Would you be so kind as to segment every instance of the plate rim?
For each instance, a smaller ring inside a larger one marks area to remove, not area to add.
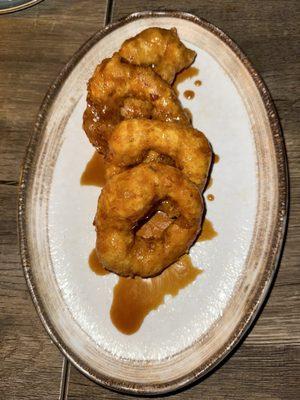
[[[219,364],[238,344],[248,331],[264,304],[279,266],[287,228],[289,201],[289,182],[287,158],[283,135],[278,115],[270,94],[263,80],[247,57],[233,40],[219,28],[206,20],[190,13],[179,11],[144,11],[130,14],[117,22],[111,23],[98,31],[85,42],[74,54],[64,67],[49,88],[40,108],[28,146],[21,171],[18,200],[18,236],[22,267],[30,294],[38,314],[48,334],[59,349],[73,365],[89,378],[110,389],[125,393],[140,395],[159,395],[177,390],[202,378]],[[212,362],[208,365],[203,366],[199,365],[196,369],[172,381],[154,384],[137,384],[106,376],[94,370],[87,365],[62,340],[52,324],[45,310],[32,273],[26,234],[26,200],[30,179],[34,174],[34,158],[42,131],[47,118],[47,113],[55,99],[61,87],[71,71],[92,46],[112,31],[135,20],[155,17],[167,17],[183,19],[199,25],[216,36],[231,49],[248,71],[258,90],[266,111],[274,145],[278,176],[278,210],[272,239],[264,273],[253,300],[246,311],[243,318],[224,346],[218,349],[212,357]]]
[[[27,0],[27,1],[22,4],[21,4],[14,6],[13,5],[2,9],[0,9],[0,14],[5,14],[12,13],[18,11],[34,6],[43,1],[44,0]]]

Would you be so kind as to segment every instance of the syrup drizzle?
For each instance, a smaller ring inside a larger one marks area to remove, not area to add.
[[[189,67],[178,74],[174,82],[173,86],[174,90],[178,96],[178,85],[181,83],[198,75],[199,71],[199,69],[195,67]]]
[[[105,183],[106,179],[105,180],[106,170],[106,163],[103,156],[96,151],[95,152],[90,160],[87,164],[84,171],[81,176],[80,183],[81,185],[85,185],[103,187]]]
[[[184,254],[176,263],[169,267],[158,276],[153,278],[144,279],[137,277],[133,279],[129,278],[120,277],[118,282],[114,288],[113,300],[110,312],[111,319],[116,328],[121,332],[127,335],[135,333],[141,326],[144,319],[152,310],[156,310],[160,305],[164,303],[164,299],[166,295],[176,296],[180,290],[191,284],[202,271],[194,267],[189,256]]]

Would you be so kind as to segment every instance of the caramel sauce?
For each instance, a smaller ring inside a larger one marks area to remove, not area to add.
[[[202,83],[201,80],[196,80],[194,83],[194,85],[198,87],[201,86]]]
[[[85,169],[81,176],[80,183],[82,185],[90,185],[102,187],[104,186],[106,180],[105,177],[106,164],[103,156],[96,151],[90,160],[87,164]]]
[[[168,268],[157,277],[146,279],[139,278],[137,277],[133,279],[120,277],[118,282],[114,288],[113,296],[113,300],[110,312],[111,319],[116,328],[123,333],[129,335],[135,333],[140,327],[146,316],[153,310],[157,309],[160,305],[164,303],[164,296],[169,295],[176,296],[180,290],[191,284],[202,271],[194,267],[189,256],[184,255],[174,264]]]
[[[206,217],[205,219],[202,228],[202,230],[197,240],[197,242],[211,240],[219,234],[215,231],[215,230],[211,221],[209,221]]]
[[[192,100],[194,98],[195,94],[195,92],[191,90],[187,90],[185,91],[184,92],[184,97],[189,100]]]
[[[178,95],[178,85],[188,79],[190,79],[198,75],[199,71],[198,68],[193,67],[189,67],[178,74],[174,82],[173,87],[177,95]]]
[[[220,160],[220,156],[216,154],[214,154],[214,163],[218,163]]]
[[[213,201],[215,198],[216,197],[212,194],[208,194],[207,197],[207,198],[209,201]]]
[[[92,271],[98,275],[104,275],[109,274],[109,271],[108,271],[103,267],[99,261],[97,254],[95,249],[94,248],[90,254],[88,262],[89,262],[89,265]]]

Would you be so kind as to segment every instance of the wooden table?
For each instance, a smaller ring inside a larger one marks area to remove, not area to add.
[[[300,283],[300,189],[299,76],[297,82],[297,61],[299,64],[299,1],[261,0],[248,1],[210,0],[184,0],[179,4],[173,1],[115,0],[106,2],[97,0],[46,0],[33,8],[0,17],[0,271],[1,275],[0,284],[0,399],[58,399],[60,390],[63,357],[47,335],[35,311],[23,276],[18,249],[16,216],[19,170],[39,107],[48,87],[70,56],[97,30],[107,22],[118,19],[132,12],[143,10],[179,9],[193,13],[210,21],[225,31],[242,47],[266,82],[272,94],[281,119],[288,153],[291,185],[291,206],[289,228],[281,266],[270,297],[255,326],[239,348],[220,367],[201,382],[179,393],[171,395],[170,399],[295,399],[300,397],[299,373],[300,343],[299,321],[300,311],[299,291]],[[69,370],[68,399],[101,399],[132,398],[112,392],[97,385],[80,374],[74,367]]]

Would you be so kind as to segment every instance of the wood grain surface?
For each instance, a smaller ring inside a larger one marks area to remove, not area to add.
[[[233,355],[203,381],[168,398],[173,399],[299,399],[300,317],[300,302],[299,298],[300,278],[300,171],[299,159],[300,147],[299,122],[299,37],[300,9],[298,1],[262,0],[249,1],[207,0],[200,1],[188,0],[177,3],[171,1],[117,0],[107,3],[97,0],[46,0],[32,8],[0,17],[0,269],[0,399],[57,399],[59,395],[63,357],[51,342],[41,324],[32,304],[24,279],[18,251],[16,217],[19,170],[40,104],[48,87],[72,54],[97,30],[109,19],[117,20],[134,11],[176,9],[193,13],[210,21],[225,31],[241,46],[268,85],[280,116],[285,138],[289,162],[291,192],[290,217],[287,239],[278,275],[269,299],[254,327]],[[133,398],[115,393],[93,383],[71,367],[68,389],[68,399],[102,399]]]

